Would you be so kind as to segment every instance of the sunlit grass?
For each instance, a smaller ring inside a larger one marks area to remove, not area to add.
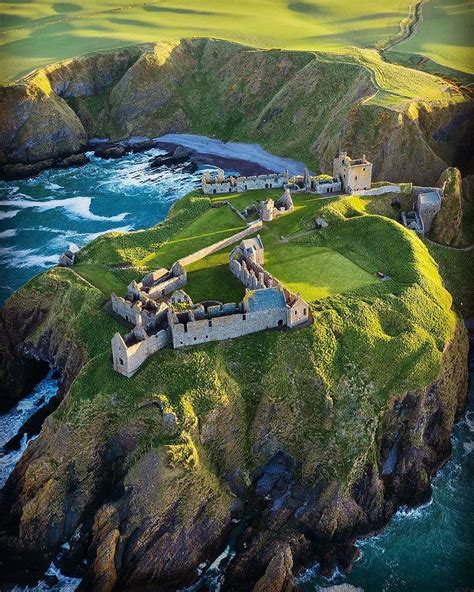
[[[163,41],[185,37],[213,37],[242,43],[257,47],[313,50],[317,49],[332,50],[351,45],[362,47],[373,46],[398,32],[400,20],[406,15],[410,2],[406,0],[392,0],[384,5],[382,11],[379,2],[372,0],[362,3],[349,3],[344,0],[311,0],[288,2],[281,0],[231,0],[225,3],[214,0],[204,0],[198,3],[193,0],[135,3],[78,1],[65,3],[45,2],[6,2],[1,5],[0,26],[2,30],[0,80],[12,79],[36,67],[86,53],[144,42]]]

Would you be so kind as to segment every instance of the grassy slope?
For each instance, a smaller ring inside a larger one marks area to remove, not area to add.
[[[231,341],[205,345],[178,352],[166,349],[148,360],[133,379],[125,379],[112,371],[110,356],[110,337],[119,326],[100,309],[105,300],[101,278],[98,290],[80,279],[73,270],[55,268],[37,277],[11,299],[9,307],[33,294],[35,302],[49,301],[50,312],[37,334],[53,324],[64,334],[76,336],[90,360],[74,384],[66,406],[62,406],[55,417],[81,424],[94,413],[107,413],[110,427],[130,420],[142,401],[157,397],[178,414],[183,431],[177,438],[160,439],[151,429],[141,444],[143,452],[156,445],[166,445],[170,454],[186,467],[199,467],[200,472],[211,477],[233,462],[256,462],[250,446],[261,438],[258,431],[263,425],[272,438],[303,460],[303,471],[348,482],[373,453],[378,419],[390,397],[427,385],[437,376],[441,353],[451,334],[454,318],[450,310],[451,298],[442,286],[435,263],[418,237],[390,220],[362,212],[354,198],[314,201],[310,213],[298,208],[291,226],[294,240],[289,243],[309,252],[321,249],[336,251],[370,272],[381,268],[393,278],[317,301],[312,308],[316,320],[311,327],[293,332],[266,332]],[[85,248],[81,257],[87,265],[115,263],[158,249],[160,242],[186,220],[197,225],[199,213],[214,211],[203,206],[209,201],[193,197],[182,199],[173,209],[173,215],[155,229],[121,236],[101,237]],[[197,437],[193,426],[205,422],[214,408],[220,408],[223,425],[241,426],[238,438],[229,443],[225,433],[203,446]],[[330,226],[322,231],[311,231],[312,215],[324,215]],[[133,271],[110,268],[110,273],[122,279]],[[266,417],[266,409],[275,404],[277,411]],[[291,215],[279,220],[290,228]]]
[[[448,68],[452,68],[468,74],[474,74],[474,62],[472,48],[472,27],[473,23],[472,4],[469,0],[431,0],[424,4],[422,11],[423,19],[415,35],[395,47],[395,51],[407,54],[421,54]]]
[[[283,0],[232,0],[224,4],[216,0],[200,1],[198,9],[194,0],[169,0],[158,4],[153,2],[133,3],[81,0],[74,3],[54,3],[47,1],[30,3],[2,2],[1,19],[2,41],[0,48],[0,80],[11,79],[41,65],[87,53],[136,43],[196,36],[220,38],[262,48],[309,49],[333,49],[353,45],[361,47],[373,46],[398,33],[400,21],[407,15],[409,0],[390,0],[381,11],[379,1],[369,0],[364,3],[348,3],[344,0],[311,0],[287,3]]]

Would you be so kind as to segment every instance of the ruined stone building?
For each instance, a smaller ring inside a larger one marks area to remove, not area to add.
[[[243,192],[251,190],[262,189],[280,188],[285,187],[288,183],[288,170],[279,174],[273,173],[255,176],[239,176],[237,177],[233,176],[225,177],[224,171],[219,168],[215,177],[212,177],[209,171],[205,172],[202,176],[201,183],[203,194],[217,194],[237,192]]]
[[[293,328],[311,321],[309,306],[300,296],[289,291],[264,268],[264,246],[258,234],[257,237],[242,240],[231,252],[229,264],[231,272],[246,286],[246,294],[240,303],[205,302],[193,304],[190,298],[181,288],[186,281],[186,273],[179,261],[168,270],[160,270],[147,275],[140,283],[132,282],[129,286],[125,299],[112,293],[111,304],[113,312],[129,323],[131,331],[123,337],[117,332],[112,339],[113,366],[116,371],[128,377],[132,376],[149,356],[167,346],[178,348],[214,341],[233,338],[268,329],[283,327]]]
[[[286,188],[284,194],[275,202],[270,198],[259,203],[259,215],[262,221],[270,221],[283,214],[288,213],[294,210],[293,200],[290,193],[289,188]]]
[[[333,167],[333,178],[340,179],[343,191],[350,194],[362,190],[367,190],[371,188],[372,176],[372,164],[367,160],[365,155],[360,159],[353,159],[347,155],[347,152],[340,151],[338,155],[334,160]]]
[[[402,224],[409,229],[414,230],[419,234],[423,235],[431,230],[432,225],[434,218],[441,208],[443,193],[443,188],[430,187],[414,187],[413,190],[416,196],[416,200],[413,206],[413,211],[401,212]]]

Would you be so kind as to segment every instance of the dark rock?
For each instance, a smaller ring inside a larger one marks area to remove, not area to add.
[[[169,152],[163,155],[160,155],[156,157],[151,161],[150,166],[154,168],[158,168],[162,166],[173,166],[184,163],[185,161],[190,159],[193,153],[193,151],[189,149],[182,146],[177,146],[173,153]],[[189,166],[193,170],[188,172],[194,172],[198,169],[196,163],[192,162]]]
[[[59,579],[54,575],[50,575],[46,574],[44,577],[44,580],[47,585],[51,587],[55,586],[59,583]]]
[[[13,164],[6,164],[0,167],[0,179],[7,180],[14,180],[33,177],[45,170],[53,167],[62,168],[68,168],[78,166],[82,166],[90,162],[87,156],[83,153],[73,154],[68,157],[37,161],[36,163],[26,164],[17,163]]]
[[[120,158],[126,155],[131,149],[124,145],[110,145],[105,147],[96,149],[94,153],[94,156],[105,159],[115,159]]]
[[[172,156],[173,158],[176,162],[183,161],[190,157],[193,151],[190,149],[180,145],[178,145],[174,151]]]
[[[54,162],[53,160],[44,160],[31,164],[7,164],[0,167],[0,179],[7,180],[13,180],[27,178],[35,176],[42,172],[44,170],[53,166]]]
[[[55,160],[53,166],[60,168],[67,168],[83,166],[90,162],[90,159],[83,153],[78,154],[74,154],[67,157],[61,159]]]
[[[143,140],[145,141],[136,142],[130,145],[131,151],[131,152],[136,153],[145,151],[156,147],[157,144],[155,140]]]

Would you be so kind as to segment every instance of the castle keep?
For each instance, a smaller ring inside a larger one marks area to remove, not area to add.
[[[342,188],[346,193],[353,193],[359,190],[368,190],[371,188],[372,170],[372,163],[368,162],[365,155],[360,159],[353,159],[347,155],[347,152],[340,151],[338,155],[334,160],[333,167],[333,177],[341,180]]]

